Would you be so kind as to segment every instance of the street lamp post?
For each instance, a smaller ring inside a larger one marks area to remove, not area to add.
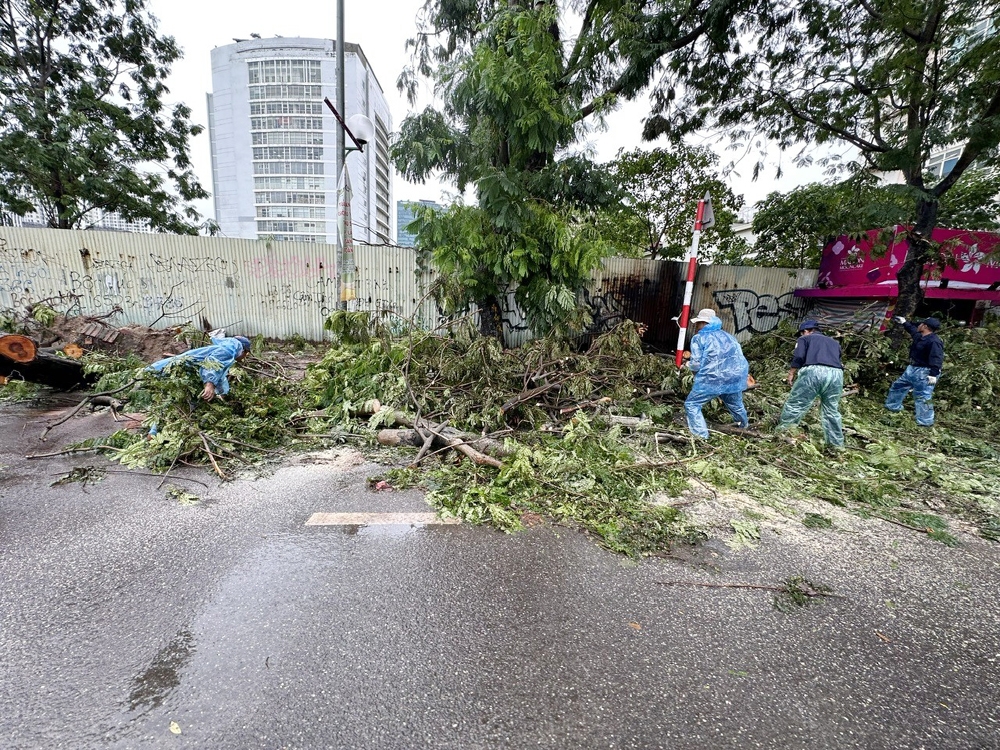
[[[342,310],[346,310],[349,295],[345,295],[344,282],[345,271],[353,275],[353,241],[348,242],[347,238],[352,235],[350,208],[351,197],[349,176],[346,161],[347,154],[351,151],[364,152],[364,147],[374,136],[374,125],[368,117],[358,113],[345,122],[340,111],[330,101],[327,97],[324,101],[337,119],[339,127],[337,131],[338,158],[342,173],[340,177],[343,187],[338,184],[337,212],[339,217],[338,226],[336,260],[336,308]],[[351,256],[352,262],[349,269],[347,262],[349,244],[351,248]],[[351,138],[352,146],[345,146],[345,134]],[[343,98],[343,88],[338,93],[338,98]]]

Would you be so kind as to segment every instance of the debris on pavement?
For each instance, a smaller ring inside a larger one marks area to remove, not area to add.
[[[254,354],[233,366],[230,397],[206,403],[199,401],[200,379],[181,368],[160,378],[144,372],[149,346],[133,351],[88,350],[80,361],[97,394],[114,398],[114,414],[133,414],[118,431],[75,443],[69,450],[100,452],[124,465],[169,474],[180,465],[207,466],[224,480],[244,470],[264,471],[292,454],[321,450],[350,440],[395,466],[372,480],[374,489],[424,487],[429,501],[443,514],[513,532],[541,519],[583,530],[609,549],[627,555],[669,554],[676,545],[703,540],[706,531],[693,521],[700,493],[718,503],[735,494],[771,513],[789,517],[804,534],[836,534],[842,523],[827,520],[834,510],[862,518],[878,518],[949,545],[968,529],[987,539],[1000,541],[1000,428],[992,417],[993,394],[1000,391],[1000,369],[995,366],[1000,326],[943,330],[948,349],[947,373],[937,391],[938,425],[930,431],[881,408],[890,377],[905,355],[879,330],[833,331],[844,351],[846,391],[854,395],[842,402],[847,448],[834,453],[824,449],[817,415],[806,417],[800,433],[789,438],[772,434],[786,395],[785,371],[794,343],[793,328],[783,325],[744,344],[756,386],[744,395],[751,428],[713,425],[707,442],[693,437],[685,429],[683,403],[693,376],[665,357],[645,351],[637,325],[628,321],[594,339],[587,351],[578,351],[565,338],[541,338],[512,351],[459,325],[445,333],[392,328],[361,313],[336,312],[329,322],[335,340],[320,347],[254,341]],[[748,553],[768,528],[747,515],[718,524]],[[184,330],[155,354],[199,343],[200,332]],[[706,418],[726,421],[723,410],[710,405]]]

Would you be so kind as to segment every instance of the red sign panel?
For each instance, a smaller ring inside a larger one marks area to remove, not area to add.
[[[902,235],[904,227],[896,226],[895,239],[887,250],[882,247],[872,255],[878,232],[872,229],[860,243],[843,236],[828,244],[823,250],[816,289],[796,291],[799,296],[892,297],[897,295],[896,274],[905,261],[909,247]],[[947,243],[944,250],[951,254],[954,262],[941,269],[934,263],[926,265],[922,283],[926,297],[937,298],[1000,300],[1000,235],[966,230],[934,229],[932,235],[933,242]]]

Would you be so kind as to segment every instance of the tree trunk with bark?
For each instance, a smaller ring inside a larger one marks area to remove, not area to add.
[[[0,377],[18,379],[42,385],[47,385],[57,390],[68,391],[78,387],[93,384],[95,376],[85,375],[82,364],[75,360],[58,356],[50,351],[38,351],[29,361],[16,361],[0,353]]]
[[[896,307],[896,314],[908,317],[912,316],[923,299],[923,290],[920,283],[922,278],[925,265],[935,258],[936,246],[930,238],[937,222],[938,202],[936,198],[923,197],[917,204],[917,220],[908,240],[909,249],[905,261],[897,274],[898,295]]]
[[[489,295],[476,301],[479,312],[480,320],[480,332],[483,336],[494,337],[503,343],[503,321],[501,308],[499,300],[495,295]]]

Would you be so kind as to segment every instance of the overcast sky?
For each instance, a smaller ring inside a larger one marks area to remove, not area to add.
[[[175,37],[185,57],[174,65],[169,84],[173,101],[185,101],[193,110],[193,121],[207,126],[206,95],[211,89],[211,48],[231,43],[234,38],[249,38],[252,32],[267,38],[273,35],[336,38],[336,0],[240,0],[150,0],[151,11],[160,19],[160,32]],[[392,112],[395,130],[410,110],[405,98],[396,91],[396,78],[409,60],[403,44],[415,32],[415,19],[423,0],[345,0],[346,41],[360,45],[375,72]],[[648,111],[645,101],[628,103],[608,118],[609,130],[589,136],[596,156],[601,161],[612,159],[619,148],[654,147],[640,142],[642,119]],[[797,171],[785,157],[786,175],[777,183],[771,168],[755,182],[750,181],[753,159],[746,159],[728,178],[735,191],[752,204],[774,189],[784,190],[821,177],[819,170]],[[417,185],[405,182],[396,174],[393,181],[394,200],[443,199],[440,184]],[[212,189],[208,130],[193,140],[192,153],[196,173],[207,189]],[[731,161],[734,155],[719,144],[723,165]],[[210,199],[198,207],[207,216],[214,215]]]

